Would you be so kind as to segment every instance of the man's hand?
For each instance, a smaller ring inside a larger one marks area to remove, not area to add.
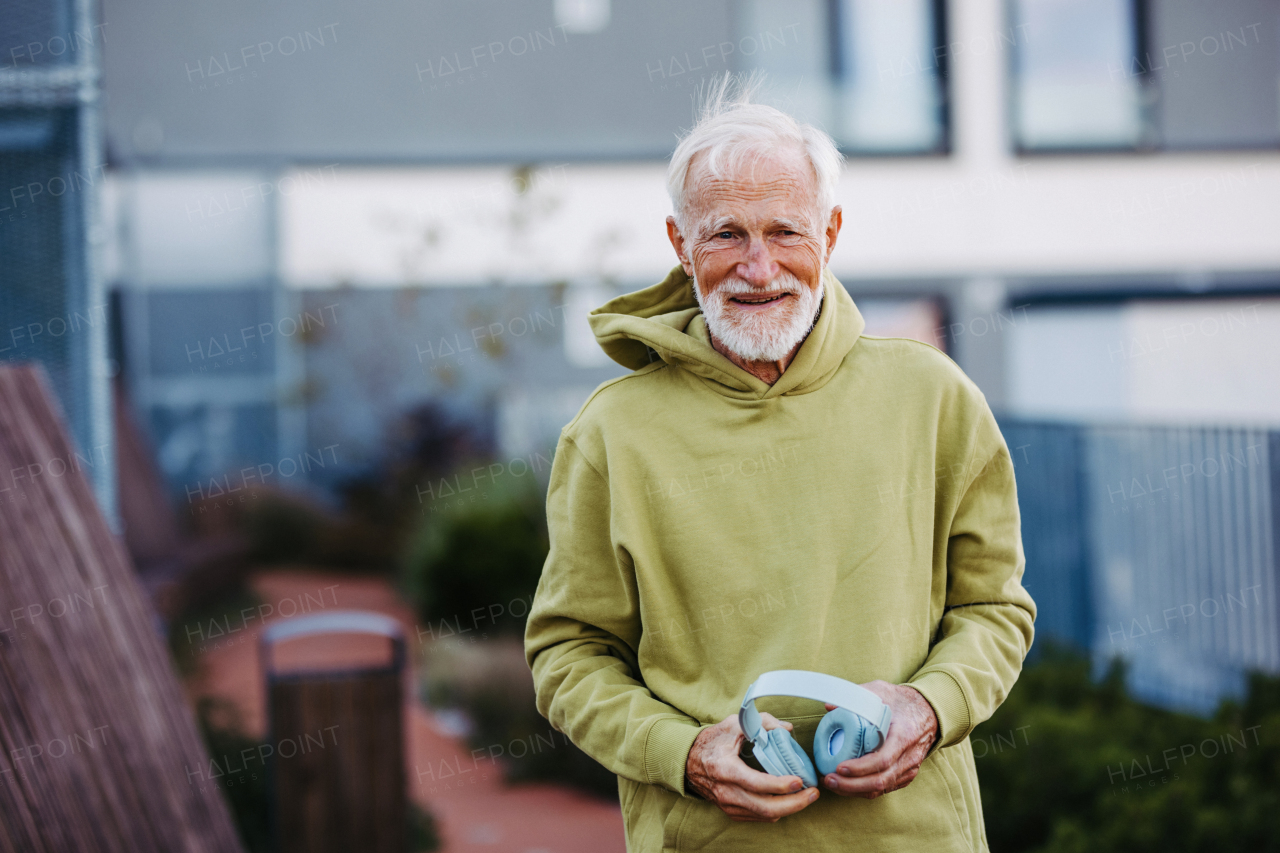
[[[920,692],[909,686],[898,686],[880,680],[861,685],[874,693],[893,711],[887,739],[875,752],[840,763],[834,774],[829,774],[821,780],[824,786],[843,796],[858,796],[871,799],[906,786],[917,776],[920,766],[938,735],[939,724],[932,707]],[[837,706],[827,705],[829,711]]]
[[[818,798],[820,792],[816,787],[802,790],[803,782],[796,776],[775,776],[754,770],[743,761],[739,753],[745,738],[736,714],[724,719],[721,723],[703,730],[692,745],[686,764],[687,785],[704,798],[714,803],[734,820],[743,821],[772,822],[803,809]],[[771,714],[761,713],[763,727],[768,731],[781,726],[791,732],[792,724],[778,721]]]

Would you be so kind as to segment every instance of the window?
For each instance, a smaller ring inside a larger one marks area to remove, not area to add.
[[[766,74],[769,100],[799,117],[826,129],[847,153],[932,153],[946,150],[945,59],[941,3],[915,0],[741,0],[734,23],[738,37],[739,71],[760,70]]]
[[[1167,148],[1185,149],[1198,148],[1272,147],[1280,145],[1280,5],[1272,0],[1216,0],[1212,4],[1146,0],[1148,28],[1144,70],[1136,62],[1131,70],[1140,73],[1157,94],[1152,101],[1151,122],[1155,125],[1158,142]]]
[[[23,70],[79,62],[83,56],[82,47],[93,44],[100,28],[83,27],[74,30],[71,4],[62,0],[52,2],[33,0],[8,0],[0,5],[0,70]]]
[[[1130,148],[1138,145],[1141,133],[1140,78],[1122,71],[1136,44],[1136,30],[1130,0],[1016,0],[1014,27],[1021,37],[1015,43],[1013,65],[1014,118],[1019,147],[1030,149],[1081,148]]]
[[[1224,0],[1212,3],[1188,3],[1183,0],[1011,0],[1013,27],[1019,32],[1012,55],[1012,121],[1015,147],[1023,151],[1088,150],[1167,150],[1275,147],[1280,144],[1280,6],[1271,0]]]

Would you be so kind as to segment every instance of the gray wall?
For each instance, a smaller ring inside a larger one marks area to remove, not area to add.
[[[672,56],[693,55],[730,38],[731,22],[727,0],[613,2],[610,25],[597,33],[576,33],[556,25],[552,0],[489,0],[359,3],[349,0],[286,0],[269,4],[240,0],[201,4],[109,0],[105,4],[109,142],[113,156],[125,161],[266,161],[335,158],[357,160],[543,159],[553,157],[653,157],[669,152],[678,129],[691,123],[690,87],[648,72]],[[685,80],[727,68],[717,53],[715,62]],[[785,50],[805,49],[792,37]]]

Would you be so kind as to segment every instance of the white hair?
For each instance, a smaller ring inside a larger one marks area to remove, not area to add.
[[[698,154],[704,155],[700,165],[708,176],[719,178],[741,166],[747,158],[768,153],[782,146],[800,146],[815,172],[819,215],[825,217],[835,205],[835,190],[839,179],[843,157],[829,135],[814,126],[799,122],[791,116],[773,107],[752,102],[752,98],[763,84],[763,77],[757,73],[745,79],[726,74],[712,82],[705,92],[699,117],[693,127],[680,139],[669,164],[667,182],[677,226],[683,233],[686,224],[687,184],[691,163]]]

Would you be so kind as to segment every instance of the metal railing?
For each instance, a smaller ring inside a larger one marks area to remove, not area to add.
[[[1277,581],[1277,504],[1273,496],[1280,483],[1280,433],[1248,428],[1105,426],[1030,423],[1004,419],[1001,426],[1015,460],[1027,564],[1025,582],[1039,607],[1037,634],[1088,649],[1099,670],[1117,655],[1127,660],[1129,684],[1135,695],[1159,705],[1206,713],[1225,696],[1241,694],[1247,671],[1280,672],[1280,585]]]

